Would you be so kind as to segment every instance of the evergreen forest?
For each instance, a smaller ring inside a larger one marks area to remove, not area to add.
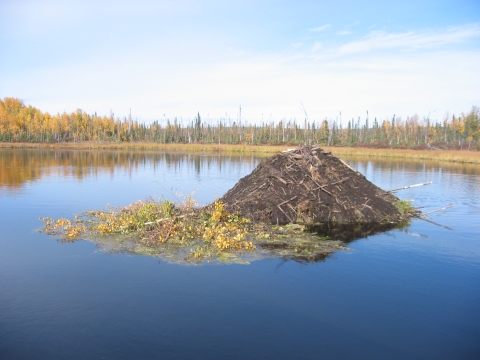
[[[175,119],[158,120],[148,124],[133,120],[131,116],[122,118],[87,113],[78,108],[75,112],[52,115],[35,108],[16,98],[8,97],[0,100],[0,142],[32,142],[45,143],[99,141],[112,142],[141,142],[264,145],[278,145],[317,144],[325,146],[356,146],[380,148],[400,148],[423,149],[427,148],[480,150],[480,108],[474,105],[469,112],[458,114],[446,115],[440,120],[433,120],[428,117],[411,116],[404,119],[393,116],[387,119],[371,119],[367,117],[347,120],[331,119],[313,120],[306,118],[253,123],[246,121],[239,116],[235,119],[227,118],[204,121],[198,112],[193,120]]]

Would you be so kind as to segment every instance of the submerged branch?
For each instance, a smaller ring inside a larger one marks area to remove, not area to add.
[[[431,211],[421,214],[422,217],[436,212],[444,210],[450,208],[455,207],[455,205],[449,205],[444,207]]]
[[[435,222],[428,219],[422,217],[418,217],[418,219],[422,220],[435,225],[446,229],[449,230],[453,231],[454,229],[449,227]]]

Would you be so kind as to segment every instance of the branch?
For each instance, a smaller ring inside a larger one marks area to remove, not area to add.
[[[420,216],[425,216],[436,212],[444,210],[450,208],[454,207],[456,205],[448,205],[450,206],[446,206],[429,212],[425,213],[424,213]]]
[[[409,188],[421,186],[426,185],[432,184],[432,182],[427,182],[423,183],[407,186],[402,187],[389,190],[386,192],[392,192],[405,189],[409,189]]]

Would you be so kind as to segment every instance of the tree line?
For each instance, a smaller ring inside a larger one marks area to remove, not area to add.
[[[100,116],[96,114],[88,114],[79,108],[75,112],[52,115],[30,106],[25,105],[20,99],[7,97],[0,100],[0,142],[38,142],[42,143],[96,141],[129,142],[231,144],[276,145],[317,144],[327,146],[356,146],[390,148],[431,148],[480,150],[480,107],[474,106],[469,112],[456,115],[447,115],[440,121],[414,115],[404,119],[394,116],[389,119],[370,119],[367,112],[366,118],[350,119],[346,125],[339,119],[310,120],[307,116],[301,120],[295,119],[263,122],[260,124],[250,123],[241,119],[222,118],[214,121],[204,121],[198,112],[193,120],[185,121],[174,118],[145,124],[128,117]]]

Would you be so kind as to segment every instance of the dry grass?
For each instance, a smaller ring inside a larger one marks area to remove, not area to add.
[[[201,153],[208,152],[234,154],[254,154],[263,155],[273,154],[288,148],[296,147],[294,145],[288,146],[226,145],[228,144],[168,144],[137,142],[126,142],[122,143],[104,142],[55,143],[50,144],[46,143],[12,143],[0,142],[0,148],[36,148],[59,149],[92,149],[109,150],[153,150],[191,152]],[[429,160],[445,162],[450,162],[480,164],[480,152],[476,151],[462,150],[420,150],[398,149],[381,149],[342,147],[325,147],[325,149],[330,151],[339,156],[346,155],[367,156],[389,158],[421,160]]]
[[[71,142],[67,143],[4,143],[0,142],[0,148],[35,148],[58,149],[85,149],[116,150],[158,150],[171,151],[194,152],[238,153],[247,153],[270,154],[287,149],[285,146],[265,146],[243,145],[211,144],[169,144],[138,142],[124,142],[120,143],[106,142],[79,142],[75,143]]]
[[[480,164],[480,152],[476,151],[462,150],[421,150],[399,149],[373,149],[367,148],[335,147],[328,147],[327,149],[339,156],[348,155],[352,155],[364,157],[377,157],[403,159],[424,160],[446,162],[454,162],[463,163]]]

